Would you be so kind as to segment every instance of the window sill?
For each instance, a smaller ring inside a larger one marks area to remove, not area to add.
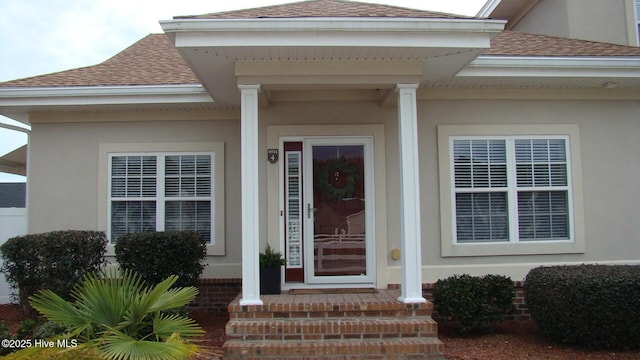
[[[505,243],[501,244],[493,243],[463,244],[443,245],[442,250],[442,257],[449,257],[487,256],[537,255],[560,254],[568,254],[585,253],[585,248],[584,241],[572,241],[560,240],[558,241],[542,241],[534,243],[530,242],[512,243]]]

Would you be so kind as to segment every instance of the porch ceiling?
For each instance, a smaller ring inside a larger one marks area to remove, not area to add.
[[[299,89],[318,90],[318,89],[363,90],[367,91],[393,88],[398,83],[423,83],[453,76],[489,47],[491,38],[502,29],[504,22],[492,20],[426,19],[389,19],[324,18],[303,20],[289,19],[209,20],[180,19],[160,22],[164,29],[217,103],[237,106],[241,103],[237,84],[260,84],[270,97],[277,98],[276,92]],[[279,73],[271,75],[264,71],[250,75],[238,72],[238,67],[248,63],[280,63],[273,66]],[[286,73],[302,63],[306,64],[302,73]],[[363,63],[368,72],[358,72]],[[405,71],[409,62],[410,73]]]

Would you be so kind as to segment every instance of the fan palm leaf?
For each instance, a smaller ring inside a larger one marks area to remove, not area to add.
[[[102,275],[92,274],[85,276],[71,293],[74,302],[69,302],[50,291],[42,291],[31,297],[32,306],[50,320],[71,329],[68,336],[79,337],[86,342],[82,346],[99,349],[108,359],[182,359],[198,351],[199,347],[187,341],[200,336],[205,332],[191,319],[185,316],[162,314],[163,311],[186,306],[199,293],[195,287],[181,288],[171,288],[178,278],[173,275],[153,287],[147,287],[138,275],[131,271],[126,270],[119,273],[113,270]]]
[[[195,338],[204,334],[204,332],[193,319],[183,317],[175,314],[171,315],[167,315],[159,313],[154,317],[153,324],[153,333],[160,339],[164,340],[169,338],[175,334],[180,334],[181,337],[188,338]]]
[[[120,332],[114,331],[105,336],[98,347],[106,358],[110,360],[179,360],[198,353],[199,349],[196,345],[186,343],[176,334],[169,338],[163,342],[159,342],[139,340]]]

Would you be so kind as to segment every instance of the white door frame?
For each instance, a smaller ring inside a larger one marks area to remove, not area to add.
[[[373,158],[373,136],[290,136],[280,137],[280,153],[284,154],[284,142],[303,142],[303,187],[304,201],[303,205],[304,243],[304,262],[305,280],[304,284],[296,282],[295,287],[322,287],[326,288],[347,286],[352,287],[365,287],[376,286],[376,263],[375,202]],[[313,172],[312,149],[313,145],[362,145],[364,149],[365,213],[365,233],[366,275],[360,276],[314,276],[313,214],[308,212],[313,206]],[[279,183],[283,185],[284,161],[281,161],[280,179]],[[284,199],[284,186],[280,186],[280,199]],[[284,222],[282,220],[281,229],[283,230]]]

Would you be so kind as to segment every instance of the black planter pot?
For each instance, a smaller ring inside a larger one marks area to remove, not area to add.
[[[278,267],[260,268],[260,294],[264,295],[273,294],[281,294],[281,266],[276,266]]]

